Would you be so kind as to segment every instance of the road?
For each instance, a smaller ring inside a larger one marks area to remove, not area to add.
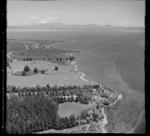
[[[13,54],[13,52],[11,52],[7,54],[7,57],[10,59],[14,59],[9,56],[12,54]]]
[[[10,59],[12,59],[12,62],[16,61],[17,59],[12,58],[9,56],[13,54],[13,52],[11,52],[7,54],[7,57]]]
[[[27,45],[25,45],[26,49],[28,50],[29,49]]]
[[[85,131],[86,134],[89,129],[90,125],[87,125],[87,127]]]
[[[50,49],[50,47],[46,45],[44,45],[46,49],[47,48]]]
[[[36,44],[35,47],[35,48],[39,48]]]

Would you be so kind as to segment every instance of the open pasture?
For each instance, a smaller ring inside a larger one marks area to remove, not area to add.
[[[16,59],[22,61],[27,61],[40,60],[52,62],[52,63],[67,64],[67,62],[69,63],[73,61],[72,59],[71,61],[69,57],[71,56],[65,54],[63,54],[67,52],[55,49],[27,49],[29,50],[24,50],[15,52],[10,56],[14,59]]]
[[[71,59],[70,61],[70,54],[68,53],[79,53],[79,51],[75,51],[66,49],[62,49],[51,47],[48,45],[58,42],[53,40],[52,41],[40,40],[17,40],[13,39],[15,40],[8,40],[7,43],[8,45],[7,52],[11,54],[8,57],[12,59],[27,61],[38,60],[49,61],[53,63],[58,63],[63,65],[68,64],[74,60],[75,59]],[[60,42],[62,41],[57,41]]]
[[[58,112],[60,117],[68,117],[73,114],[76,116],[84,110],[91,108],[93,108],[95,104],[96,103],[91,103],[87,105],[79,103],[71,102],[65,102],[67,103],[59,104],[59,108]]]

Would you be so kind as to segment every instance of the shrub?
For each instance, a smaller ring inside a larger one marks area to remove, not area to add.
[[[38,73],[38,69],[36,68],[34,68],[34,73]]]
[[[45,74],[45,71],[43,70],[40,71],[42,72],[40,73]]]
[[[30,68],[26,65],[24,68],[25,73],[26,72],[30,71]]]
[[[22,76],[25,76],[26,74],[26,72],[24,71],[22,71]]]
[[[69,61],[73,61],[75,59],[72,55],[69,59],[71,60]]]
[[[53,71],[58,71],[58,67],[56,65]]]

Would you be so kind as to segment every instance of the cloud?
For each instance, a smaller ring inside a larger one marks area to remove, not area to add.
[[[46,23],[57,22],[59,18],[57,17],[49,17],[51,16],[47,17],[41,17],[32,15],[30,16],[25,16],[15,15],[17,16],[12,16],[9,18],[9,24],[10,23],[12,23],[12,21],[10,21],[11,20],[15,20],[15,22],[18,21],[22,21],[20,22],[24,21],[30,23]]]
[[[17,16],[11,16],[11,18],[24,19],[22,18],[31,19],[42,21],[49,21],[47,22],[51,21],[58,20],[58,17],[46,17],[42,18],[44,17],[32,16],[21,16],[15,15]]]
[[[12,18],[16,18],[21,19],[25,17],[23,16],[11,16]]]
[[[43,18],[38,22],[41,23],[49,23],[54,21],[58,21],[58,17],[46,17],[48,18]]]
[[[39,23],[49,23],[46,21],[39,21]]]
[[[39,17],[33,16],[29,16],[29,18],[35,19],[39,19]]]

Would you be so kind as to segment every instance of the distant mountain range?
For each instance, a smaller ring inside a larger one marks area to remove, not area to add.
[[[56,22],[53,22],[49,23],[39,23],[35,24],[23,25],[16,25],[6,27],[9,29],[10,27],[10,29],[13,28],[11,29],[15,28],[13,29],[18,28],[30,28],[35,29],[33,28],[40,29],[60,29],[75,28],[145,28],[143,27],[131,27],[117,26],[113,26],[109,24],[103,25],[104,26],[100,25],[93,24],[79,25],[74,24],[72,25],[67,25],[62,23]]]

